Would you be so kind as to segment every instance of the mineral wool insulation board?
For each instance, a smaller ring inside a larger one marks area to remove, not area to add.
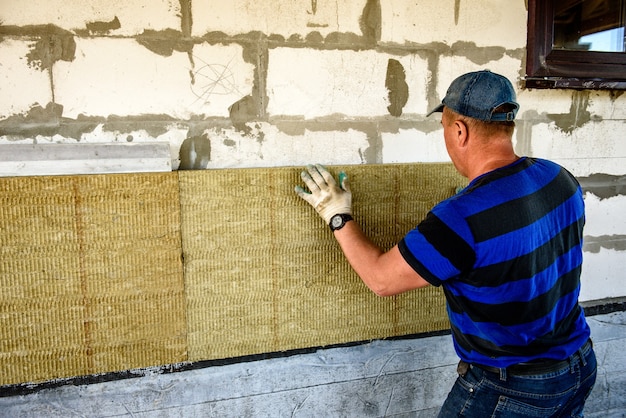
[[[300,168],[268,168],[74,176],[0,177],[0,287],[0,385],[41,381],[184,362],[227,358],[447,329],[443,295],[438,288],[426,288],[388,299],[373,295],[347,265],[327,225],[292,190],[300,182]],[[352,182],[355,217],[375,242],[388,249],[421,220],[433,205],[454,193],[464,182],[448,164],[344,166]]]
[[[431,287],[388,298],[380,298],[366,288],[344,259],[329,229],[308,204],[293,192],[294,185],[301,184],[299,168],[180,171],[182,230],[187,301],[189,354],[191,361],[222,358],[366,340],[446,329],[448,325],[445,313],[444,299],[441,290]],[[352,186],[355,218],[373,240],[387,250],[422,219],[433,205],[455,193],[456,188],[466,184],[450,164],[415,164],[411,165],[368,165],[329,168],[336,174],[342,168],[348,173]]]
[[[180,362],[187,359],[185,299],[181,257],[180,212],[177,173],[152,174],[20,177],[0,178],[0,330],[0,385],[48,380]]]

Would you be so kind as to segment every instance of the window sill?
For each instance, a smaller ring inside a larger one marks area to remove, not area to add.
[[[626,80],[589,79],[585,78],[550,77],[549,77],[527,77],[524,79],[526,88],[545,89],[583,89],[606,90],[626,90]]]

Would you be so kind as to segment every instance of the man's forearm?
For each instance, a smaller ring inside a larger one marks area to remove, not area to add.
[[[295,192],[303,199],[311,205],[328,225],[333,224],[334,234],[351,266],[369,288],[379,296],[390,296],[424,286],[428,284],[406,261],[400,253],[397,246],[386,252],[381,249],[366,236],[355,221],[350,220],[343,224],[348,215],[352,215],[351,204],[351,193],[347,175],[341,171],[339,178],[339,185],[325,167],[318,165],[308,165],[306,171],[301,172],[301,178],[307,186],[308,191],[299,186],[295,186]],[[333,218],[338,221],[337,225],[332,222]],[[345,215],[340,218],[335,215]]]
[[[367,237],[356,222],[350,221],[341,229],[333,232],[347,260],[366,286],[379,296],[392,296],[410,290],[428,285],[406,262],[396,246],[386,253]]]

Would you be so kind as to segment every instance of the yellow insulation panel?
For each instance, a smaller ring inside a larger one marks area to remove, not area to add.
[[[187,359],[186,322],[180,239],[180,214],[177,173],[151,174],[0,178],[0,341],[0,384],[40,381],[179,362]]]
[[[426,288],[395,297],[379,298],[368,290],[350,268],[328,228],[311,207],[294,193],[293,187],[300,183],[300,168],[260,168],[103,175],[0,178],[0,376],[0,385],[34,382],[184,362],[227,358],[440,330],[448,328],[443,296],[438,288]],[[390,248],[438,202],[453,194],[464,181],[450,164],[417,164],[413,165],[368,165],[330,168],[335,174],[342,168],[348,172],[352,184],[355,218],[372,239],[384,248]]]
[[[332,233],[311,207],[294,193],[293,187],[300,183],[300,168],[271,168],[180,172],[183,244],[187,299],[189,354],[191,361],[221,358],[365,340],[445,329],[448,325],[442,292],[435,288],[427,288],[391,298],[378,298],[365,287],[344,259]],[[341,169],[347,171],[352,184],[355,218],[375,241],[387,250],[422,219],[433,205],[451,195],[464,181],[449,164],[418,164],[414,165],[379,165],[332,167],[335,174]]]

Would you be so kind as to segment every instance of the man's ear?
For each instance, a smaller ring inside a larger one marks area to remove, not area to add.
[[[469,131],[467,126],[464,121],[459,120],[454,121],[454,127],[455,129],[457,141],[459,147],[464,147],[467,145],[469,138]]]

